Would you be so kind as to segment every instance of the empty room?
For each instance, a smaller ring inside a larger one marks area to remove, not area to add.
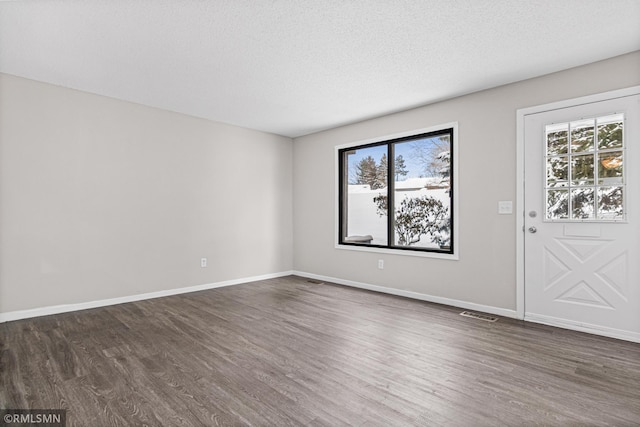
[[[1,0],[0,5],[0,426],[640,426],[640,1],[636,0],[263,0]]]

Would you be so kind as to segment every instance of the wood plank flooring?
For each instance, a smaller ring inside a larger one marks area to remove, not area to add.
[[[401,426],[640,425],[640,345],[503,318],[494,324],[464,317],[459,309],[334,285],[311,283],[306,278],[289,277],[90,310],[0,324],[0,406],[4,408],[67,408],[67,426],[150,426],[248,425],[259,426]]]

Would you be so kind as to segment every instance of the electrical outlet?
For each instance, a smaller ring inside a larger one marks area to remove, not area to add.
[[[207,266],[207,258],[201,258],[201,266],[202,268],[206,268]]]
[[[384,269],[384,260],[380,259],[379,261],[378,259],[378,269]]]

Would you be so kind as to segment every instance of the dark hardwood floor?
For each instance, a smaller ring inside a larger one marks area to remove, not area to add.
[[[289,277],[84,311],[0,324],[0,407],[5,408],[67,408],[68,425],[89,426],[141,425],[370,426],[437,426],[600,425],[623,426],[640,425],[640,345],[503,318],[494,324],[461,316],[459,309],[329,284],[317,284],[298,277]]]

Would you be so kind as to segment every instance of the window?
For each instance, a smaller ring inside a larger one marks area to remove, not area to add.
[[[339,191],[338,244],[348,246],[450,254],[454,253],[453,224],[454,200],[453,171],[456,166],[453,161],[454,127],[338,149],[338,185]]]
[[[546,125],[546,141],[546,220],[553,221],[612,221],[624,219],[624,202],[625,186],[623,170],[624,160],[624,150],[623,131],[624,117],[622,113],[606,116],[556,124]]]

